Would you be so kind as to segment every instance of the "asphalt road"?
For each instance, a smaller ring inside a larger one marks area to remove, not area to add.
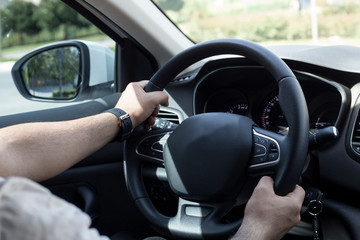
[[[48,108],[59,107],[65,105],[64,103],[52,103],[32,101],[25,99],[18,91],[13,81],[11,74],[11,69],[14,63],[15,62],[0,62],[0,116],[2,116],[24,112],[39,110]]]

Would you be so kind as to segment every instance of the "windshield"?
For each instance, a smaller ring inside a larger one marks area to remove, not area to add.
[[[248,40],[263,44],[323,44],[330,45],[339,44],[360,45],[360,0],[240,0],[216,0],[212,1],[204,0],[152,0],[194,43],[217,38],[239,38]]]

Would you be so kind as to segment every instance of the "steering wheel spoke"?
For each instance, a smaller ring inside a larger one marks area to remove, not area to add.
[[[235,232],[241,223],[242,219],[239,220],[231,224],[225,224],[220,221],[224,214],[231,209],[233,204],[231,202],[219,203],[203,203],[191,201],[181,198],[179,198],[178,210],[176,216],[170,219],[168,224],[170,232],[175,236],[178,236],[180,234],[189,239],[207,239],[210,235],[212,239],[217,236],[222,237],[226,234],[236,233]]]

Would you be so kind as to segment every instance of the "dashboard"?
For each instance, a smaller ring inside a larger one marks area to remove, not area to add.
[[[304,176],[302,180],[317,184],[326,190],[328,196],[334,194],[330,197],[337,198],[344,202],[358,202],[360,198],[348,198],[344,189],[349,189],[360,194],[360,185],[353,179],[358,179],[360,168],[360,66],[354,63],[359,63],[360,49],[357,55],[356,48],[346,51],[342,55],[338,55],[339,48],[314,49],[302,48],[289,51],[279,48],[289,56],[283,58],[295,75],[303,91],[307,106],[310,130],[309,136],[315,132],[325,132],[327,127],[332,126],[336,127],[338,134],[335,139],[330,139],[326,142],[313,148],[309,152],[309,163],[308,172],[310,176]],[[208,60],[182,73],[169,83],[166,89],[171,97],[170,104],[181,110],[181,115],[185,118],[199,114],[211,112],[223,112],[244,115],[251,119],[258,127],[285,135],[289,129],[281,109],[278,94],[278,83],[264,67],[248,59],[236,57],[225,58]],[[277,51],[279,55],[283,55],[281,51]],[[344,191],[342,195],[337,194]],[[338,58],[333,58],[334,54]]]
[[[243,115],[252,119],[259,127],[285,135],[288,130],[288,125],[280,107],[277,83],[267,71],[262,67],[252,66],[246,67],[226,67],[217,69],[204,76],[198,83],[194,96],[194,104],[195,114],[213,112],[223,112]],[[345,89],[339,84],[305,72],[295,71],[295,74],[302,88],[308,107],[308,111],[311,131],[315,131],[330,126],[338,126],[340,123],[340,115],[346,94]]]
[[[330,129],[335,130],[333,135],[326,135],[327,139],[319,144],[309,145],[305,166],[302,173],[300,184],[305,187],[319,190],[324,193],[324,210],[321,216],[321,223],[324,235],[322,239],[330,239],[330,236],[336,236],[331,239],[360,239],[360,235],[357,224],[360,220],[360,212],[359,208],[360,194],[359,176],[360,166],[360,49],[356,48],[332,47],[319,48],[315,47],[292,47],[279,47],[275,52],[281,57],[294,73],[302,89],[307,105],[307,112],[310,129],[309,138],[309,144],[317,136],[322,136]],[[259,127],[280,134],[287,135],[289,128],[281,108],[280,104],[287,101],[279,98],[278,90],[278,83],[266,69],[251,60],[239,57],[227,57],[207,60],[177,76],[166,88],[170,96],[170,106],[180,112],[184,119],[200,114],[214,112],[220,112],[243,115],[249,118]],[[304,231],[300,235],[312,237],[311,218],[304,216]],[[343,235],[349,231],[349,238]],[[220,118],[213,121],[221,121]]]

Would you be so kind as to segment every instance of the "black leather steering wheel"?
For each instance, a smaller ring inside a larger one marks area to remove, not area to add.
[[[146,91],[163,90],[170,80],[174,79],[181,71],[200,60],[216,55],[227,54],[234,54],[243,56],[260,64],[265,67],[277,81],[279,89],[279,102],[289,127],[289,133],[285,136],[259,128],[251,119],[239,115],[223,113],[209,113],[197,115],[188,118],[171,133],[166,142],[163,155],[168,182],[172,190],[179,198],[177,215],[173,217],[164,216],[154,207],[145,190],[142,180],[142,167],[144,159],[139,158],[138,151],[139,142],[144,142],[144,135],[139,135],[126,141],[124,168],[128,189],[137,206],[147,219],[162,233],[175,238],[202,239],[215,239],[223,238],[235,232],[241,224],[242,219],[229,223],[225,223],[221,221],[224,215],[239,202],[246,202],[255,184],[253,180],[265,175],[271,175],[274,179],[275,192],[280,195],[284,195],[293,190],[300,177],[307,156],[309,124],[307,106],[302,90],[295,76],[286,64],[278,57],[267,49],[249,41],[233,39],[218,39],[197,44],[175,56],[156,72],[146,87]],[[157,136],[151,134],[146,136],[148,140]]]

